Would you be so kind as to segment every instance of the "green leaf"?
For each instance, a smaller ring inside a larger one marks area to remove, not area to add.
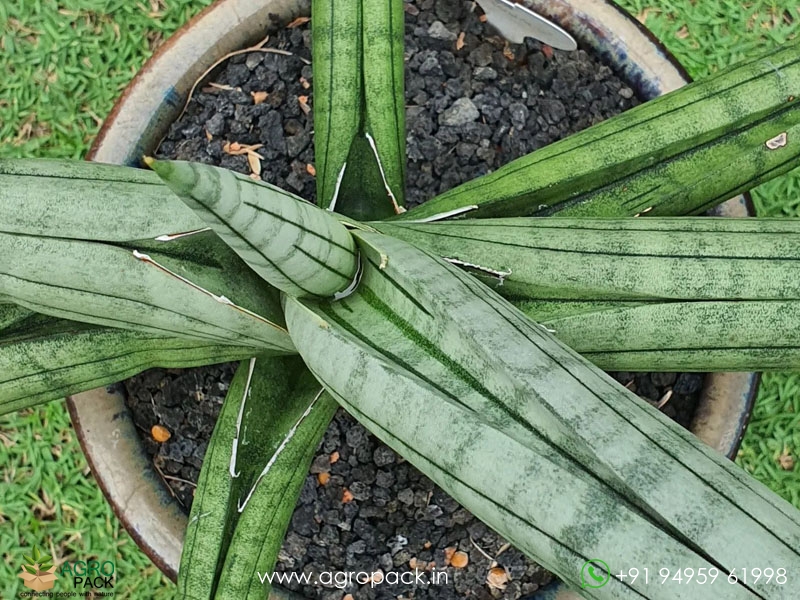
[[[33,575],[37,575],[38,573],[38,571],[34,568],[27,565],[23,565],[23,567],[29,574]]]
[[[388,195],[380,173],[381,169],[370,141],[364,136],[360,134],[352,143],[347,159],[346,168],[342,174],[342,179],[336,199],[329,204],[329,209],[358,219],[383,218],[398,214],[391,199]]]
[[[784,175],[800,164],[800,122],[797,106],[792,104],[762,120],[739,129],[735,129],[712,141],[679,154],[666,161],[653,164],[599,188],[577,194],[543,209],[530,212],[531,216],[626,216],[645,215],[649,216],[692,215],[701,214],[739,194],[747,192],[765,182]],[[764,142],[787,135],[787,144],[773,149]]]
[[[354,138],[359,136],[362,123],[363,91],[361,39],[361,2],[344,0],[312,0],[312,64],[314,79],[314,119],[315,163],[317,174],[317,196],[319,205],[327,209],[336,196],[340,174],[346,164]]]
[[[251,179],[228,170],[199,164],[176,161],[154,161],[150,159],[149,164],[183,200],[201,216],[231,248],[245,260],[249,266],[265,280],[287,294],[303,296],[331,296],[346,289],[354,281],[358,266],[358,257],[352,237],[344,225],[333,215],[278,188]]]
[[[11,327],[34,314],[34,313],[20,306],[12,304],[0,304],[0,331],[7,328]]]
[[[34,546],[33,549],[33,555],[34,559],[38,562],[40,560],[41,556],[40,549],[39,551],[38,546]]]
[[[163,243],[151,241],[128,246],[0,232],[0,251],[5,259],[0,271],[0,294],[31,310],[66,319],[220,344],[243,345],[284,354],[294,352],[284,328],[276,291],[269,288],[236,257],[231,254],[208,252],[203,259],[193,260],[171,256],[171,242]],[[159,244],[163,251],[150,251],[147,244]]]
[[[382,196],[378,193],[376,200],[384,208],[384,216],[396,214],[396,206],[404,205],[406,154],[404,72],[404,0],[361,0],[363,13],[362,31],[364,58],[362,63],[364,75],[364,131],[380,164],[380,170],[385,189]],[[371,218],[371,205],[351,214],[356,218]],[[353,193],[353,199],[366,197],[364,193]],[[388,192],[394,197],[394,203],[386,201]]]
[[[609,309],[574,315],[563,315],[544,319],[540,312],[541,303],[513,302],[516,306],[532,319],[540,323],[574,350],[604,370],[649,371],[653,370],[685,372],[732,371],[767,371],[796,369],[800,361],[800,340],[795,324],[800,322],[800,301],[789,302],[709,301],[635,305],[618,304]]]
[[[315,139],[318,193],[319,205],[359,219],[381,218],[397,214],[404,202],[405,170],[405,113],[404,90],[404,16],[402,0],[315,0],[312,4],[313,61],[315,88]]]
[[[41,571],[46,571],[50,569],[53,565],[54,564],[47,562],[49,563],[42,564],[39,569]],[[49,556],[48,559],[49,561]]]
[[[401,241],[367,232],[356,232],[365,265],[363,280],[355,294],[336,302],[313,302],[287,298],[285,308],[290,334],[308,367],[328,390],[370,429],[521,550],[577,587],[582,566],[588,558],[600,556],[611,566],[634,564],[654,572],[665,567],[674,571],[687,565],[733,569],[734,565],[779,559],[791,574],[800,566],[800,513],[558,341],[468,274]],[[656,590],[642,582],[612,580],[603,589],[593,590],[594,598],[673,597],[682,593],[673,580]],[[724,581],[704,589],[704,598],[790,598],[794,592],[762,584],[732,585]],[[746,547],[735,540],[748,539]]]
[[[213,364],[246,358],[254,353],[253,347],[222,345],[208,342],[158,336],[148,333],[98,327],[39,315],[33,315],[14,326],[0,332],[0,414],[10,412],[98,387],[115,383],[149,368],[181,368]]]
[[[653,369],[691,371],[794,368],[800,358],[800,340],[793,325],[800,316],[800,223],[791,220],[682,218],[678,219],[533,219],[517,218],[468,220],[432,223],[373,223],[375,228],[453,261],[510,300],[528,316],[553,331],[559,339],[604,369],[629,371]]]
[[[109,241],[123,241],[158,237],[162,235],[191,231],[205,227],[204,222],[174,196],[155,174],[145,170],[73,160],[13,159],[0,159],[0,224],[5,232],[86,240]]]
[[[270,587],[262,585],[256,573],[272,570],[314,452],[332,416],[336,403],[326,395],[304,368],[301,359],[295,358],[255,359],[241,364],[232,383],[211,439],[198,483],[183,549],[178,586],[180,596],[189,598],[244,599],[266,597]]]
[[[23,555],[24,560],[30,565],[34,565],[36,562],[36,560],[31,556],[27,555]]]
[[[652,214],[693,214],[708,208],[711,202],[718,202],[798,165],[800,111],[796,110],[800,96],[800,45],[795,41],[754,60],[737,64],[718,74],[658,98],[512,162],[486,176],[465,183],[402,215],[403,219],[420,219],[467,208],[472,217],[524,216],[562,211],[572,215],[611,216],[633,215],[652,207]],[[772,150],[765,143],[789,131],[786,145]]]
[[[800,300],[800,222],[788,219],[651,218],[645,219],[619,219],[515,218],[468,220],[432,223],[371,223],[374,228],[462,265],[508,297],[530,300],[615,301],[645,302],[687,300]]]

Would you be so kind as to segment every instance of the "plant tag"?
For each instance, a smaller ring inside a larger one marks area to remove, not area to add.
[[[476,0],[487,16],[488,22],[498,29],[501,34],[512,43],[522,43],[525,37],[531,37],[557,49],[571,51],[577,50],[577,43],[571,35],[559,26],[538,14],[529,8],[510,0]]]

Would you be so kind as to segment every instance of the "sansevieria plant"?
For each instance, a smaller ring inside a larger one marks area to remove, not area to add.
[[[310,460],[338,404],[509,541],[589,598],[794,599],[800,586],[800,513],[600,370],[747,370],[793,368],[800,358],[800,223],[790,220],[669,218],[695,214],[800,164],[800,45],[792,44],[646,104],[498,169],[411,210],[404,210],[403,0],[314,0],[312,10],[317,207],[276,187],[213,166],[146,159],[151,171],[77,162],[0,160],[0,408],[11,411],[114,382],[153,366],[182,367],[241,360],[209,445],[186,532],[178,589],[181,598],[264,598],[269,586],[254,575],[272,570]],[[580,588],[583,563],[599,557],[615,568],[719,573],[700,587],[677,578],[622,580],[613,576],[603,588]],[[774,577],[747,577],[754,568],[774,570]]]

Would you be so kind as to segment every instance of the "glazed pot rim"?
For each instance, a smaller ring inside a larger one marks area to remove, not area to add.
[[[189,88],[216,59],[262,38],[266,28],[284,23],[309,12],[309,0],[219,0],[186,23],[150,58],[127,87],[106,120],[89,152],[88,160],[136,166],[144,152],[152,151],[183,107]],[[109,386],[66,399],[76,433],[95,478],[117,517],[136,542],[162,572],[175,581],[184,530],[188,520],[153,469],[118,387]],[[649,99],[692,81],[686,71],[649,30],[610,0],[520,0],[536,11],[564,26],[579,42],[622,72],[629,84],[643,97]],[[747,423],[758,386],[759,375],[752,373],[709,373],[691,429],[701,439],[732,458],[737,451]],[[747,197],[739,197],[718,208],[720,216],[746,216],[754,213]],[[114,456],[126,464],[115,465]]]

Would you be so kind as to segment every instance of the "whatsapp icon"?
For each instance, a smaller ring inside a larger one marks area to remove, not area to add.
[[[600,588],[606,585],[611,578],[609,566],[603,560],[597,559],[590,559],[584,563],[581,572],[581,588]]]

